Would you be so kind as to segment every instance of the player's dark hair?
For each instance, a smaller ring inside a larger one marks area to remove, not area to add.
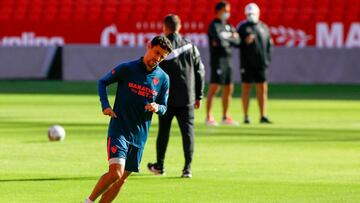
[[[170,29],[171,32],[175,32],[178,31],[181,25],[181,21],[179,17],[179,16],[172,14],[167,15],[164,19],[164,23],[166,27]]]
[[[215,6],[215,12],[217,12],[221,10],[227,6],[228,4],[229,6],[229,3],[225,1],[222,1],[218,2]]]
[[[169,52],[169,54],[172,50],[172,46],[170,41],[164,36],[158,36],[154,37],[151,41],[151,46],[156,46],[158,45],[163,49]]]

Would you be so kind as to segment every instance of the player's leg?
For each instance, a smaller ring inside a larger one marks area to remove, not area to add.
[[[213,102],[216,94],[219,90],[220,89],[220,85],[216,83],[211,83],[209,86],[209,88],[207,98],[207,102],[206,111],[207,109],[206,124],[209,125],[217,125],[217,123],[214,118],[212,114]]]
[[[125,169],[124,173],[119,180],[112,185],[108,190],[104,192],[99,202],[100,203],[108,203],[113,201],[120,191],[121,188],[126,181],[128,177],[131,173],[130,171],[126,171]]]
[[[174,116],[175,107],[168,106],[168,108],[165,114],[165,115],[157,117],[159,118],[159,126],[157,139],[156,144],[157,162],[155,163],[148,163],[148,169],[152,172],[157,175],[163,175],[165,174],[164,165],[165,155],[169,139],[172,120]]]
[[[247,83],[243,82],[242,85],[242,106],[244,118],[244,123],[248,123],[250,122],[248,113],[249,105],[249,100],[251,87],[251,83]]]
[[[249,124],[250,123],[249,114],[248,116],[249,103],[251,87],[252,81],[253,83],[254,77],[253,72],[251,68],[241,68],[240,70],[241,74],[241,78],[242,82],[241,87],[242,91],[241,96],[243,113],[244,117],[244,122],[245,124]]]
[[[234,86],[233,84],[222,85],[222,97],[223,115],[223,121],[226,121],[227,119],[231,119],[231,118],[228,112],[231,103],[232,97]]]
[[[124,173],[124,164],[111,164],[109,167],[109,171],[102,176],[97,183],[88,199],[92,200],[90,201],[95,201],[99,196],[107,190],[117,181],[121,178]]]
[[[257,98],[259,107],[260,117],[260,123],[271,123],[267,117],[267,110],[268,90],[268,85],[266,81],[266,70],[258,70],[260,71],[256,71],[255,78],[256,86]]]
[[[258,103],[260,112],[260,116],[263,117],[266,115],[266,101],[267,91],[267,87],[266,83],[257,83],[256,86],[256,91]]]
[[[218,125],[212,114],[213,102],[216,95],[220,88],[222,73],[221,67],[220,64],[219,59],[211,56],[210,60],[211,70],[210,83],[208,91],[206,109],[207,114],[206,115],[206,124],[210,126],[214,126]]]
[[[222,97],[223,117],[222,124],[227,125],[238,125],[238,123],[234,121],[230,115],[229,114],[229,109],[232,99],[232,98],[234,87],[232,79],[232,67],[230,63],[231,59],[230,57],[223,60],[223,66],[222,89]]]
[[[121,188],[130,174],[133,172],[139,172],[140,164],[140,163],[142,156],[143,149],[138,148],[128,144],[128,148],[126,156],[125,170],[123,176],[117,181],[121,181],[120,182],[116,182],[109,190],[104,193],[101,200],[100,199],[100,203],[105,203],[110,202],[114,199],[115,199]]]
[[[265,83],[257,83],[256,86],[256,91],[260,114],[260,122],[263,123],[272,123],[268,120],[267,115],[267,109],[268,91],[268,86],[267,82],[263,82]]]
[[[110,137],[109,135],[107,142],[107,149],[109,165],[109,169],[108,172],[103,175],[99,180],[88,199],[92,201],[96,200],[99,196],[107,190],[108,190],[110,186],[120,179],[123,176],[125,168],[125,160],[127,156],[128,146],[128,144],[120,137]]]
[[[182,175],[181,177],[188,178],[192,178],[191,165],[194,149],[194,106],[189,106],[187,107],[183,107],[179,108],[179,110],[176,115],[181,132],[182,137],[183,147],[185,162]]]

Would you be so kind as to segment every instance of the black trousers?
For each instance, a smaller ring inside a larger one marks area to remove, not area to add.
[[[190,169],[194,150],[194,106],[192,105],[190,106],[178,107],[174,107],[168,106],[167,112],[163,116],[159,116],[159,128],[156,146],[157,152],[157,163],[159,167],[163,167],[164,163],[165,155],[169,139],[170,133],[171,124],[174,116],[177,118],[179,126],[181,131],[185,161],[184,169]]]

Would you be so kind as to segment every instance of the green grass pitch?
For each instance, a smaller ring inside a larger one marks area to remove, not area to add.
[[[258,125],[258,111],[256,101],[252,99],[250,108],[252,124],[235,127],[208,127],[204,125],[205,109],[205,101],[200,110],[196,111],[196,140],[192,179],[179,179],[184,162],[180,135],[176,121],[173,122],[166,160],[167,175],[163,177],[154,176],[147,171],[146,164],[155,160],[155,141],[157,129],[157,117],[153,116],[153,122],[141,164],[141,173],[131,176],[115,202],[184,202],[188,203],[207,202],[272,202],[327,203],[360,202],[360,85],[270,85],[269,117],[276,123],[270,125]],[[107,170],[106,149],[106,135],[108,118],[102,115],[96,91],[96,83],[29,81],[0,81],[0,202],[13,203],[81,202],[90,192],[101,174]],[[62,124],[68,133],[64,142],[47,142],[47,127],[53,124]],[[242,121],[240,97],[235,97],[231,107],[231,113],[236,120]],[[216,99],[214,112],[217,119],[221,117],[220,99]],[[239,96],[238,88],[234,95]]]

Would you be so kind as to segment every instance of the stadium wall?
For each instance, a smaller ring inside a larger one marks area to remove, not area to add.
[[[353,61],[358,61],[358,57],[360,53],[360,49],[330,49],[308,48],[299,49],[297,48],[290,48],[278,47],[274,49],[273,57],[273,61],[269,69],[269,82],[274,83],[296,83],[303,84],[326,83],[337,83],[341,84],[354,83],[360,83],[360,64]],[[64,50],[63,73],[64,80],[95,80],[117,65],[120,62],[138,58],[144,54],[144,48],[128,47],[116,48],[118,47],[109,47],[107,48],[95,46],[65,46]],[[233,60],[234,74],[233,74],[235,82],[240,82],[240,73],[239,69],[240,65],[238,50],[234,50]],[[209,53],[208,48],[200,48],[201,56],[206,68],[206,81],[210,80]]]
[[[273,54],[273,61],[269,69],[269,81],[272,83],[287,83],[310,84],[324,83],[345,84],[360,84],[360,65],[355,61],[359,61],[360,49],[358,48],[348,49],[344,48],[334,49],[324,49],[312,47],[304,48],[294,48],[276,47]],[[125,61],[136,59],[144,54],[144,47],[108,47],[77,45],[68,45],[63,47],[62,54],[62,79],[69,81],[73,81],[96,80],[119,63]],[[48,78],[51,64],[55,57],[56,47],[0,47],[0,79],[44,79]],[[206,80],[209,81],[210,73],[208,48],[199,48],[206,68]],[[233,64],[234,68],[234,79],[236,83],[240,81],[238,50],[234,50]]]
[[[48,74],[56,52],[56,47],[0,47],[0,79],[46,79]]]

